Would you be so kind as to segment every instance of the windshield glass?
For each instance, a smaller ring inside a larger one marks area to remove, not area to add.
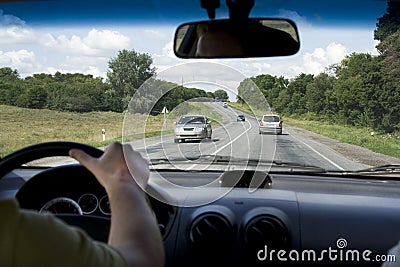
[[[278,116],[263,116],[263,121],[266,122],[279,122],[280,120]]]
[[[181,117],[178,123],[179,124],[189,124],[187,123],[194,124],[192,123],[200,124],[204,124],[205,122],[205,121],[204,117],[188,116],[185,116]]]
[[[174,33],[178,26],[187,22],[208,20],[207,11],[200,6],[199,1],[58,1],[0,1],[0,157],[4,156],[26,146],[46,141],[62,140],[80,142],[103,148],[113,141],[128,142],[157,167],[165,158],[172,164],[161,167],[185,170],[226,169],[239,168],[239,162],[251,161],[260,163],[259,168],[269,171],[277,163],[290,163],[291,171],[296,166],[313,166],[332,171],[345,171],[358,170],[386,164],[400,164],[400,129],[399,18],[397,1],[340,1],[330,2],[318,1],[257,1],[250,14],[251,17],[287,18],[297,24],[300,38],[300,51],[294,56],[261,58],[213,59],[178,59],[173,52]],[[230,15],[224,2],[215,17],[225,19]],[[198,127],[177,127],[182,124],[199,124]]]

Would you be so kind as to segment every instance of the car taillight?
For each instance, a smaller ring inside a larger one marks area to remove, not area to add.
[[[262,121],[258,124],[261,126],[263,126],[264,125]]]

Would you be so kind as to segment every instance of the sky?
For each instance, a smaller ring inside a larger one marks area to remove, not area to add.
[[[200,72],[192,62],[201,62],[201,60],[178,59],[172,51],[174,32],[178,23],[193,20],[182,15],[176,21],[161,17],[164,1],[151,0],[146,2],[159,12],[151,12],[160,24],[144,19],[132,21],[133,14],[120,9],[119,22],[112,21],[106,5],[102,21],[98,18],[90,20],[85,24],[76,23],[77,19],[86,16],[80,12],[75,12],[68,15],[68,7],[57,6],[58,12],[43,8],[30,9],[29,2],[17,8],[11,3],[0,2],[0,67],[10,67],[18,70],[22,78],[37,73],[46,73],[53,74],[58,71],[64,73],[80,73],[89,74],[106,79],[108,61],[118,55],[118,51],[126,49],[148,54],[152,57],[159,76],[164,74],[175,75],[173,79],[193,84],[198,80],[205,81],[204,78],[198,78]],[[323,72],[329,65],[340,62],[345,56],[355,52],[377,54],[375,47],[377,43],[373,38],[373,32],[376,26],[376,19],[385,13],[387,4],[383,1],[369,1],[370,5],[354,6],[348,9],[357,10],[354,14],[363,14],[351,21],[346,21],[339,16],[334,27],[332,23],[335,12],[351,12],[344,10],[339,10],[340,4],[354,2],[338,0],[323,13],[325,6],[318,7],[320,11],[313,13],[298,8],[298,1],[287,1],[284,9],[271,12],[269,16],[290,18],[298,25],[301,45],[300,52],[293,56],[276,58],[257,58],[236,60],[230,59],[209,60],[210,64],[226,66],[227,72],[230,68],[233,75],[219,74],[210,66],[204,86],[212,91],[212,84],[225,80],[229,87],[237,86],[240,81],[233,81],[232,77],[250,77],[262,74],[268,74],[293,78],[301,73],[316,74]],[[190,63],[189,71],[183,75],[184,71],[179,66],[186,63]],[[136,17],[139,18],[143,10],[136,8]],[[206,19],[205,11],[195,19]],[[218,14],[222,16],[227,13],[223,8]],[[274,0],[269,3],[279,3],[285,0]],[[66,18],[62,19],[62,12],[64,7]],[[79,1],[85,3],[89,5],[91,1]]]

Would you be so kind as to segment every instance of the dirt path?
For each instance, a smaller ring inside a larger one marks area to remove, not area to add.
[[[307,130],[295,127],[289,126],[285,127],[290,127],[291,131],[295,131],[301,136],[314,140],[327,146],[351,160],[364,164],[371,166],[376,166],[388,164],[400,164],[400,159],[393,157],[374,152],[366,148],[350,144],[342,143],[338,141],[319,134],[314,133]]]

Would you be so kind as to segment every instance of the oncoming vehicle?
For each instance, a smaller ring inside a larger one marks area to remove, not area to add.
[[[262,117],[259,122],[259,134],[267,133],[282,134],[282,120],[281,120],[279,115],[277,115],[267,114]]]
[[[50,213],[69,225],[79,227],[95,241],[108,242],[112,213],[106,190],[86,168],[68,156],[69,148],[79,147],[96,157],[103,155],[103,149],[116,140],[129,145],[147,160],[150,170],[149,184],[143,190],[158,224],[165,250],[165,267],[202,266],[361,266],[382,267],[384,263],[399,263],[400,256],[390,250],[400,242],[400,115],[399,1],[359,0],[350,1],[200,0],[102,1],[86,0],[19,1],[3,0],[0,4],[0,199],[16,199],[21,209]],[[46,242],[45,230],[37,243]],[[135,212],[135,203],[129,203],[132,209],[123,212]],[[43,251],[43,258],[47,258],[51,251]]]
[[[243,114],[239,114],[237,117],[237,121],[239,122],[240,121],[245,121],[245,116]]]
[[[206,116],[202,115],[186,115],[181,117],[175,126],[174,133],[174,142],[179,143],[180,141],[191,140],[202,140],[207,138],[211,140],[212,134],[212,129],[211,124],[209,120]]]

